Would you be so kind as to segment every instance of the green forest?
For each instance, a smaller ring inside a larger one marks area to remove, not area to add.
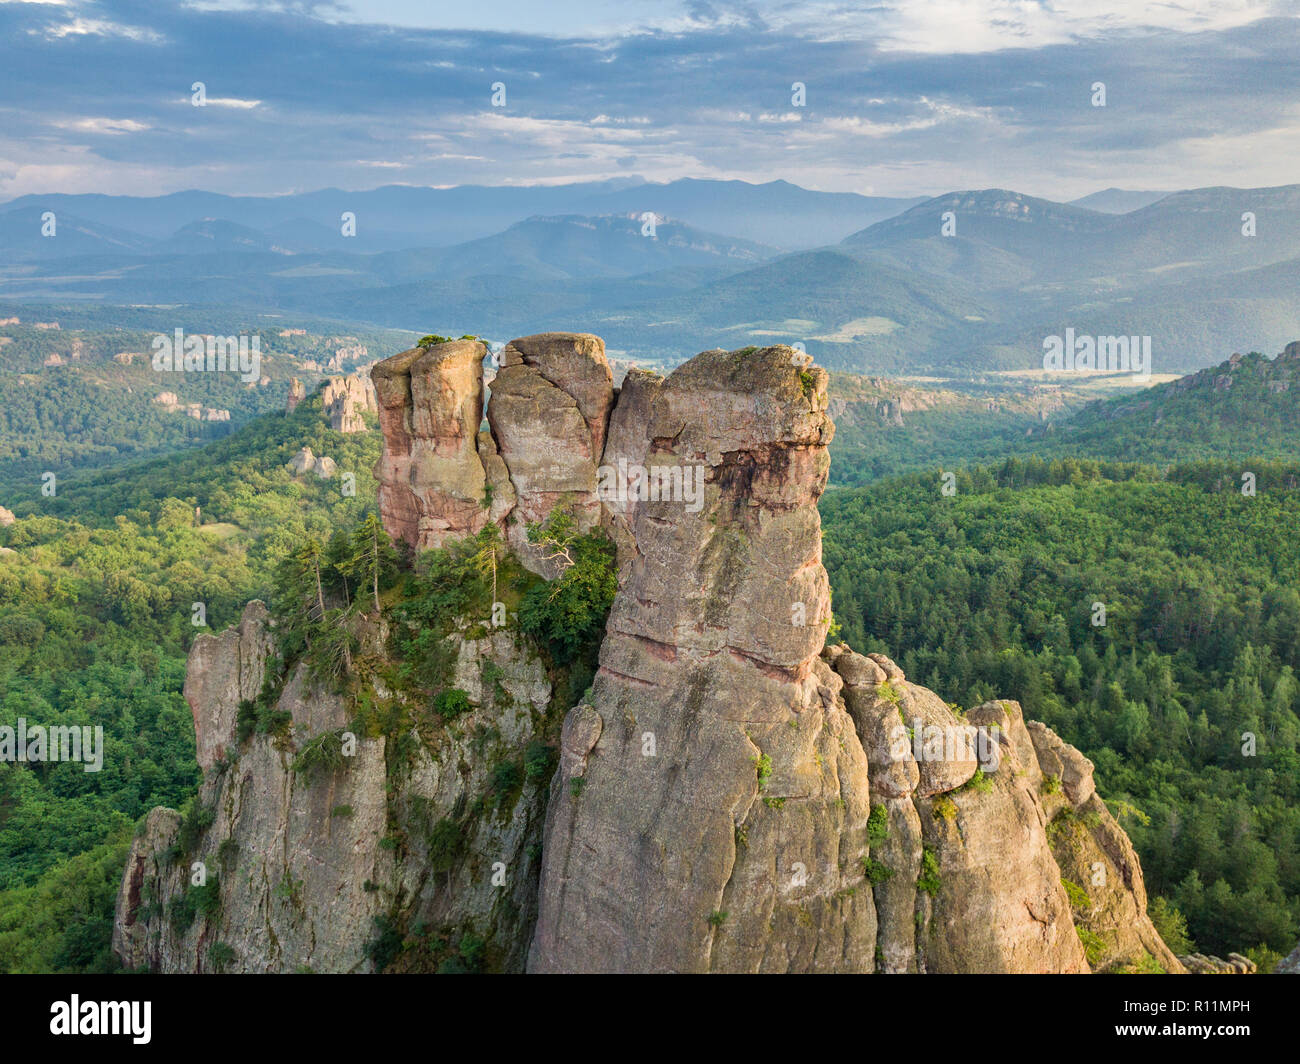
[[[1292,488],[1298,467],[1256,464],[1256,495],[1243,495],[1239,466],[1208,463],[1170,469],[1066,460],[1012,460],[956,475],[946,495],[940,473],[915,474],[864,489],[832,490],[822,500],[825,557],[844,640],[859,651],[879,651],[896,659],[908,677],[967,709],[995,697],[1020,700],[1028,718],[1044,721],[1095,761],[1098,790],[1117,812],[1139,851],[1149,893],[1165,898],[1166,932],[1182,917],[1197,948],[1218,953],[1251,951],[1264,964],[1291,950],[1300,929],[1300,557],[1300,493]]]
[[[198,786],[192,717],[181,694],[186,656],[196,634],[230,626],[251,597],[271,598],[278,567],[310,537],[325,541],[340,527],[353,527],[375,503],[374,465],[381,445],[378,432],[347,435],[330,431],[314,395],[291,415],[271,414],[206,447],[135,465],[126,472],[70,475],[49,499],[34,488],[8,502],[20,520],[0,532],[0,723],[103,725],[104,770],[89,774],[78,764],[0,765],[0,971],[107,971],[116,967],[109,950],[113,904],[134,825],[154,805],[180,806]],[[285,465],[303,444],[336,460],[340,472],[355,471],[355,496],[342,494],[342,478],[293,477]],[[205,604],[206,628],[193,625],[195,602]]]
[[[179,307],[161,318],[158,310],[111,316],[88,307],[8,307],[21,322],[0,326],[0,387],[5,397],[0,412],[0,504],[6,505],[9,490],[36,482],[46,470],[61,476],[77,469],[99,469],[156,454],[172,454],[222,438],[255,417],[282,409],[291,377],[298,376],[311,384],[325,371],[306,368],[307,363],[323,366],[342,348],[355,360],[362,352],[399,350],[408,338],[392,330],[354,329],[347,335],[284,328],[286,323],[230,311]],[[267,383],[251,387],[236,373],[161,373],[151,368],[151,342],[160,332],[170,334],[175,326],[193,333],[212,330],[224,335],[256,333],[262,358],[259,370]],[[172,392],[181,403],[228,411],[230,420],[199,420],[153,401],[162,392]],[[57,321],[59,329],[35,328],[37,318]],[[120,319],[131,323],[130,327],[107,324]],[[0,306],[0,319],[7,319],[7,310]]]
[[[870,414],[838,419],[832,450],[831,483],[854,488],[939,464],[946,469],[989,465],[1013,454],[1028,458],[1085,458],[1161,465],[1210,459],[1291,460],[1300,454],[1300,425],[1295,416],[1300,386],[1300,359],[1283,355],[1272,359],[1253,351],[1186,377],[1129,394],[1082,404],[1068,377],[1059,382],[1065,407],[1047,422],[1034,413],[1031,405],[1002,387],[979,386],[975,391],[930,393],[934,406],[904,415],[900,426]],[[832,378],[832,395],[852,399],[861,387],[838,375]],[[975,396],[996,400],[996,411],[984,410],[970,399]]]
[[[1095,761],[1098,787],[1138,847],[1158,924],[1177,951],[1247,952],[1265,966],[1300,936],[1300,561],[1300,466],[1286,462],[1207,460],[1176,465],[1012,456],[946,471],[934,465],[860,487],[831,489],[822,499],[825,555],[843,638],[857,650],[886,652],[915,680],[967,709],[992,697],[1014,698]],[[0,765],[0,971],[109,971],[112,908],[132,830],[154,805],[184,806],[198,785],[191,715],[181,695],[186,654],[197,633],[229,627],[251,597],[269,600],[281,620],[285,652],[330,656],[346,649],[295,623],[322,573],[317,614],[367,599],[355,557],[372,534],[379,433],[332,433],[314,395],[291,414],[272,413],[203,446],[101,472],[68,472],[51,499],[24,482],[5,499],[19,520],[0,530],[0,722],[102,724],[106,748],[102,773],[67,764]],[[589,584],[571,587],[562,600],[518,590],[522,621],[557,663],[586,654],[613,587],[593,542]],[[415,596],[400,606],[418,622],[421,609],[441,610],[488,543],[429,560],[421,577],[397,578],[388,555],[370,590],[390,607],[400,586]],[[342,477],[293,476],[285,466],[304,444],[355,475],[355,495],[344,494]],[[428,656],[427,640],[397,648],[411,668]],[[191,623],[198,601],[206,610],[206,628]]]

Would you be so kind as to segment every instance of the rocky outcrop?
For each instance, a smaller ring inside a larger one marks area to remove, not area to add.
[[[486,477],[478,452],[478,435],[483,413],[482,361],[488,352],[485,345],[475,340],[457,340],[427,348],[415,348],[378,363],[372,370],[385,445],[376,470],[380,515],[390,534],[419,550],[441,546],[446,540],[476,533],[487,524]]]
[[[13,512],[0,505],[0,528],[14,524],[16,519]]]
[[[545,782],[525,778],[503,797],[496,765],[519,760],[539,733],[551,701],[551,684],[540,659],[511,632],[451,637],[456,659],[453,682],[469,695],[469,710],[451,727],[403,734],[394,745],[355,721],[352,702],[332,688],[316,684],[301,664],[284,678],[268,707],[285,720],[277,729],[239,728],[240,704],[257,698],[267,666],[276,666],[268,617],[260,603],[252,603],[236,629],[196,641],[187,668],[186,695],[194,708],[204,782],[188,819],[171,809],[153,809],[132,845],[119,893],[112,945],[126,967],[164,972],[340,972],[371,971],[378,962],[404,968],[434,968],[457,958],[469,939],[494,969],[521,970],[536,911],[536,856],[543,824]],[[370,697],[388,701],[394,695],[368,669],[382,651],[385,633],[367,622],[358,627],[363,653],[356,659]],[[398,959],[383,952],[384,935],[404,932],[421,944]],[[332,742],[333,757],[318,754]]]
[[[310,447],[305,446],[287,463],[287,467],[295,476],[313,472],[321,479],[328,479],[334,475],[337,470],[337,466],[334,460],[327,456],[316,456]]]
[[[292,413],[306,398],[306,388],[303,382],[297,378],[292,378],[290,382],[290,386],[286,402],[286,413]]]
[[[154,810],[132,847],[119,901],[113,945],[127,967],[165,971],[351,971],[364,969],[373,920],[381,901],[365,884],[383,878],[392,859],[378,844],[386,825],[384,739],[360,738],[346,768],[327,772],[318,785],[306,772],[294,772],[294,759],[311,739],[347,723],[343,699],[310,685],[301,667],[292,675],[275,707],[290,718],[284,735],[255,735],[240,743],[237,720],[240,703],[257,697],[273,650],[267,615],[259,602],[247,607],[237,630],[197,640],[187,667],[186,696],[194,710],[204,782],[196,800],[204,832],[186,840],[182,817],[168,810]]]
[[[129,966],[171,971],[410,970],[464,966],[544,972],[992,972],[1185,971],[1150,924],[1140,866],[1129,840],[1095,792],[1092,763],[1009,700],[962,710],[915,683],[888,657],[825,644],[831,609],[817,506],[829,472],[827,374],[787,347],[703,352],[665,377],[632,369],[616,393],[599,338],[558,332],[507,344],[483,425],[485,345],[468,339],[405,352],[373,367],[385,451],[377,468],[381,517],[393,537],[424,550],[496,525],[523,564],[549,578],[559,570],[528,538],[528,528],[563,510],[580,529],[605,528],[618,547],[618,588],[589,690],[554,706],[561,682],[516,628],[469,617],[442,643],[459,703],[435,711],[394,686],[384,618],[358,619],[346,697],[275,658],[265,609],[252,603],[236,630],[196,640],[186,681],[205,777],[195,813],[153,812],[132,848],[119,899],[114,945]],[[215,889],[194,886],[194,864],[220,871]]]
[[[198,403],[182,403],[174,392],[161,392],[152,400],[161,405],[169,412],[180,412],[196,420],[213,421],[230,421],[230,411],[223,409],[205,407]]]
[[[322,405],[332,430],[350,434],[366,431],[363,413],[377,413],[377,403],[374,385],[369,376],[356,375],[329,377],[322,391]]]
[[[514,340],[504,348],[501,368],[493,380],[488,415],[491,433],[513,485],[515,504],[506,521],[506,540],[526,564],[549,578],[558,574],[558,568],[528,541],[527,525],[543,523],[556,506],[562,506],[574,516],[579,531],[586,531],[600,523],[601,507],[596,493],[597,479],[613,397],[612,375],[600,338],[588,334],[548,333]]]
[[[646,468],[702,481],[701,506],[673,497],[638,503],[632,528],[638,552],[613,607],[589,704],[580,708],[583,735],[596,737],[567,778],[555,777],[548,816],[538,925],[529,966],[536,971],[870,970],[876,923],[870,888],[860,882],[869,815],[867,763],[839,697],[840,679],[818,658],[829,617],[829,590],[821,559],[817,499],[825,485],[832,427],[825,413],[825,372],[814,369],[803,382],[784,348],[751,353],[706,352],[680,367],[655,391],[643,427]],[[795,606],[804,607],[807,625],[789,623]]]
[[[1257,974],[1257,965],[1248,958],[1238,953],[1230,953],[1226,960],[1196,953],[1178,958],[1190,974]]]
[[[266,666],[273,647],[268,627],[269,615],[263,602],[255,600],[245,607],[238,625],[219,634],[202,633],[195,637],[189,656],[183,693],[194,720],[198,765],[205,772],[225,756],[225,747],[235,732],[237,710],[240,702],[256,700],[264,682]]]
[[[1069,903],[1044,828],[1047,819],[1037,793],[1035,754],[1017,704],[1009,702],[980,707],[963,719],[931,692],[907,682],[901,668],[882,655],[863,656],[843,647],[830,649],[827,656],[845,681],[845,700],[869,758],[874,801],[882,808],[869,874],[877,880],[877,907],[881,928],[880,970],[887,972],[1087,972],[1085,953],[1070,919]]]
[[[490,521],[499,525],[507,541],[529,567],[551,578],[558,570],[527,538],[528,525],[543,523],[557,504],[571,511],[581,532],[601,522],[601,508],[596,496],[597,474],[613,400],[612,375],[599,338],[585,334],[553,333],[517,339],[505,347],[488,408],[489,433],[479,434],[484,409],[483,361],[488,349],[478,340],[457,340],[408,351],[377,364],[372,370],[385,444],[377,470],[381,517],[392,534],[418,550],[441,546],[447,540],[477,533]]]
[[[1280,962],[1276,970],[1277,974],[1296,974],[1300,975],[1300,944],[1295,950]],[[1300,348],[1300,344],[1294,346]]]

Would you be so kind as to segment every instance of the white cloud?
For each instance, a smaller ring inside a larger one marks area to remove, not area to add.
[[[980,53],[1012,48],[1036,48],[1119,33],[1158,30],[1188,32],[1231,29],[1269,16],[1294,14],[1300,6],[1296,0],[1216,0],[1212,3],[1135,3],[1130,0],[1055,0],[1049,4],[1031,0],[896,0],[880,4],[857,5],[821,1],[788,6],[767,18],[769,27],[813,40],[867,40],[883,50],[939,54]]]
[[[243,110],[250,110],[261,106],[263,101],[259,100],[228,97],[209,97],[205,98],[207,106],[212,106]],[[190,103],[187,97],[186,102]]]
[[[45,37],[52,39],[62,39],[71,37],[90,36],[122,38],[151,43],[160,43],[165,39],[153,30],[116,23],[103,19],[84,18],[77,15],[68,22],[44,28]],[[30,33],[37,34],[42,31],[31,30]]]
[[[145,131],[152,128],[150,125],[130,119],[115,119],[103,117],[93,117],[60,121],[53,123],[56,127],[84,133],[117,135]]]

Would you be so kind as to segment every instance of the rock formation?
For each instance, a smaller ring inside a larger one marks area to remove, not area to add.
[[[411,349],[377,364],[372,371],[385,446],[376,469],[380,515],[389,534],[419,550],[441,546],[446,540],[479,532],[488,522],[484,465],[478,454],[478,437],[483,411],[482,361],[488,350],[477,340],[458,340],[428,348]]]
[[[504,350],[501,369],[494,378],[488,416],[490,431],[480,435],[484,409],[483,361],[488,349],[478,340],[458,340],[405,352],[377,364],[372,371],[386,443],[377,471],[381,515],[391,534],[421,551],[476,532],[494,520],[527,565],[550,577],[556,571],[527,540],[527,524],[543,522],[555,506],[562,503],[574,513],[580,531],[594,527],[602,517],[595,484],[613,397],[612,377],[600,338],[584,334],[553,333],[517,339]]]
[[[469,693],[473,705],[457,726],[413,743],[408,753],[388,748],[384,737],[357,736],[355,750],[320,769],[304,766],[304,751],[354,726],[343,697],[313,682],[304,665],[292,670],[271,708],[289,718],[281,733],[240,735],[239,714],[258,698],[266,668],[275,666],[273,634],[265,607],[254,601],[234,630],[196,640],[188,661],[185,693],[194,710],[200,764],[205,772],[196,807],[207,812],[189,838],[179,812],[154,808],[132,845],[118,900],[112,946],[127,968],[172,972],[353,972],[373,969],[377,926],[399,906],[408,928],[429,927],[430,946],[419,958],[431,964],[473,932],[497,969],[521,970],[536,911],[535,851],[541,838],[545,783],[527,784],[509,810],[498,805],[477,818],[466,812],[493,795],[493,766],[525,750],[551,700],[551,686],[537,654],[508,632],[456,640],[455,684]],[[194,869],[201,868],[218,903],[195,915]],[[358,633],[369,662],[381,651],[385,633],[371,625]],[[493,882],[494,861],[514,872],[504,889]],[[455,929],[450,945],[437,943],[434,929]],[[491,661],[493,683],[482,683],[484,663]],[[455,821],[451,839],[439,828]]]
[[[1227,960],[1200,954],[1187,955],[1179,959],[1190,974],[1257,974],[1257,964],[1239,953],[1229,953]]]
[[[290,387],[286,402],[286,412],[291,414],[306,397],[306,389],[304,384],[299,378],[292,378],[290,382]]]
[[[203,782],[197,824],[156,809],[133,846],[119,900],[114,945],[129,966],[169,970],[419,970],[479,956],[495,970],[708,972],[1056,972],[1184,970],[1149,921],[1141,870],[1130,842],[1094,790],[1091,762],[1008,700],[961,710],[914,683],[888,657],[825,644],[831,609],[817,507],[830,467],[827,374],[787,347],[703,352],[665,377],[633,369],[617,392],[599,338],[558,332],[507,344],[483,425],[485,345],[468,338],[400,353],[372,369],[385,448],[376,470],[384,527],[415,549],[438,547],[496,524],[522,564],[551,579],[558,564],[528,540],[528,529],[563,509],[581,529],[604,528],[618,548],[619,584],[589,691],[556,706],[554,678],[521,632],[467,617],[445,642],[469,710],[450,724],[362,740],[357,753],[316,764],[319,746],[364,730],[330,689],[317,686],[303,666],[278,663],[264,609],[253,603],[235,630],[195,641],[184,690],[194,710]],[[361,650],[349,666],[360,705],[401,701],[384,677],[387,617],[358,620]],[[220,904],[187,924],[192,861],[220,870]],[[544,764],[548,742],[557,746],[558,768],[503,784],[502,762]],[[264,735],[251,720],[289,722]]]
[[[161,392],[152,400],[161,405],[169,412],[181,412],[188,416],[197,420],[216,421],[230,421],[230,413],[227,409],[207,408],[198,403],[181,403],[177,395],[173,392]]]
[[[377,413],[377,404],[374,386],[369,376],[356,375],[329,377],[322,391],[322,406],[333,430],[349,434],[365,431],[364,413]]]
[[[309,446],[305,446],[287,463],[287,467],[295,476],[313,471],[320,479],[330,479],[337,470],[337,465],[332,458],[325,456],[316,456]]]

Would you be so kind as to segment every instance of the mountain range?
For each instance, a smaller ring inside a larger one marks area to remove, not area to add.
[[[446,247],[496,233],[525,218],[537,215],[602,215],[652,212],[756,242],[793,249],[835,242],[847,234],[924,200],[814,191],[780,180],[757,185],[748,182],[683,179],[665,184],[626,179],[553,186],[460,186],[449,188],[390,186],[357,192],[332,189],[278,196],[232,196],[195,190],[154,197],[60,194],[20,197],[0,206],[0,212],[49,211],[132,232],[140,239],[164,240],[198,219],[220,219],[264,232],[291,245],[311,245],[320,250],[353,251],[398,250],[417,246]],[[356,216],[355,237],[342,236],[342,214]]]
[[[0,276],[0,300],[216,306],[312,315],[414,330],[499,337],[555,329],[578,314],[619,349],[671,365],[700,346],[797,341],[830,368],[857,372],[968,377],[993,371],[1041,372],[1044,339],[1073,328],[1078,335],[1150,337],[1155,374],[1189,373],[1222,357],[1223,350],[1277,349],[1300,332],[1299,186],[1247,190],[1218,187],[1159,194],[1112,189],[1070,204],[999,189],[955,192],[917,202],[814,192],[786,183],[680,181],[665,185],[608,182],[543,189],[383,189],[353,194],[333,190],[288,197],[223,197],[194,192],[148,200],[99,196],[23,197],[0,211],[0,247],[12,263]],[[358,236],[341,237],[338,220],[351,202]],[[39,235],[47,210],[57,217],[57,238]]]

